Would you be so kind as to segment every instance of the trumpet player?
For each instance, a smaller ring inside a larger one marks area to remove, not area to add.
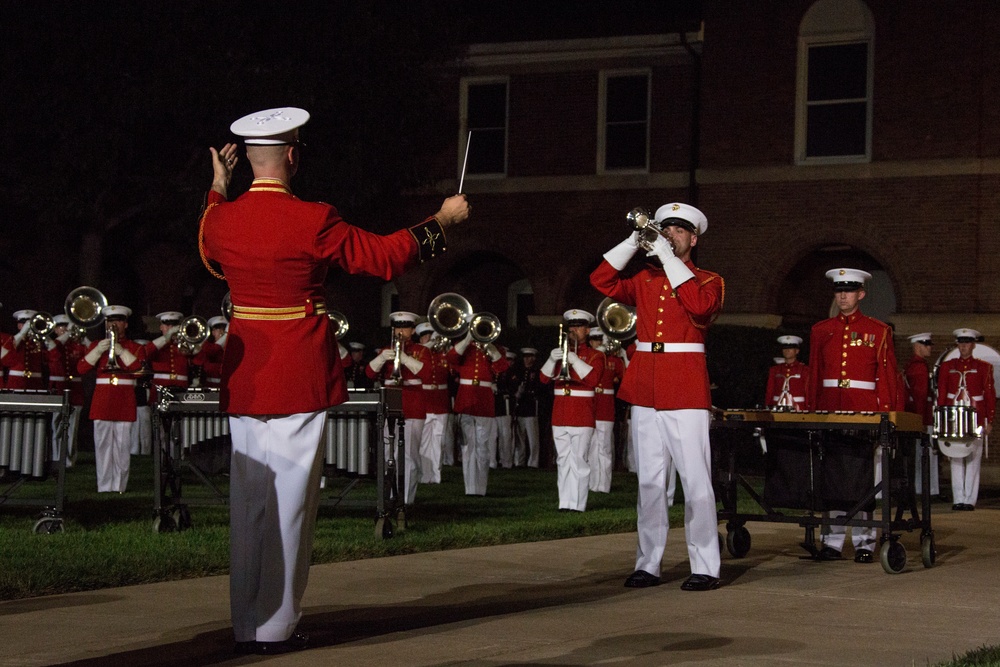
[[[135,371],[139,370],[144,354],[142,346],[128,339],[127,330],[131,309],[118,305],[110,305],[102,309],[109,335],[112,331],[115,339],[113,346],[110,336],[91,343],[76,369],[81,375],[96,371],[96,378],[89,416],[94,426],[95,459],[98,491],[123,493],[126,489],[130,470],[130,454],[133,426],[136,420]]]
[[[390,313],[393,345],[384,350],[371,360],[366,372],[371,379],[378,379],[384,384],[397,384],[403,386],[402,397],[404,421],[404,487],[403,492],[404,504],[412,506],[421,476],[421,464],[420,449],[426,414],[422,387],[430,372],[429,351],[412,340],[417,318],[415,313],[404,311]],[[400,344],[399,357],[399,367],[397,370],[395,358],[397,353],[394,347],[398,340]]]
[[[557,479],[560,511],[586,511],[591,470],[587,457],[595,426],[594,389],[599,381],[600,373],[593,370],[603,362],[603,354],[589,347],[587,341],[591,325],[596,319],[589,312],[571,308],[563,314],[566,331],[559,347],[553,349],[541,369],[540,378],[542,384],[554,384],[554,397],[551,420],[554,446],[556,451]]]
[[[221,384],[222,365],[224,360],[225,344],[228,338],[228,321],[221,315],[217,315],[207,320],[210,333],[210,338],[203,343],[200,350],[190,360],[193,377],[199,378],[206,388],[219,388]]]
[[[711,400],[704,345],[705,333],[723,306],[724,284],[720,275],[695,267],[690,255],[707,228],[707,218],[699,209],[684,203],[669,203],[656,210],[655,219],[659,230],[649,242],[636,231],[604,255],[604,260],[590,276],[591,284],[600,292],[624,304],[637,307],[637,339],[635,352],[626,370],[618,396],[631,405],[631,423],[638,479],[638,545],[635,570],[625,581],[625,587],[639,588],[658,585],[668,530],[668,480],[676,467],[685,491],[685,529],[691,573],[680,588],[690,591],[707,591],[719,586],[720,563],[715,494],[712,486],[709,436]],[[633,273],[622,273],[641,245],[651,262]]]
[[[33,335],[30,324],[38,311],[25,309],[16,311],[13,315],[16,323],[17,333],[9,339],[2,349],[0,362],[7,371],[7,390],[45,390],[49,389],[47,377],[50,355],[56,346],[54,341],[46,337],[40,337]]]
[[[591,327],[588,340],[591,347],[599,352],[601,356],[596,358],[599,363],[597,368],[600,374],[595,390],[595,429],[591,441],[587,458],[591,469],[589,484],[589,490],[605,493],[610,492],[614,459],[615,411],[615,395],[624,373],[625,365],[621,357],[607,352],[604,343],[604,333],[600,327]]]
[[[182,351],[176,340],[180,325],[185,316],[179,311],[165,311],[156,315],[161,335],[144,345],[144,353],[152,374],[152,390],[149,404],[155,405],[161,388],[170,388],[185,389],[190,385],[192,355]]]

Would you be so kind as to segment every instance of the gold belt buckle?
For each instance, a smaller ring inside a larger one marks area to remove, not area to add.
[[[596,394],[602,394],[603,392],[603,388],[599,387],[595,387],[594,391],[595,391]]]
[[[175,380],[177,379],[177,375],[175,373],[171,373],[170,376],[170,380]]]
[[[563,395],[566,396],[570,396],[571,394],[572,389],[569,387],[564,387],[562,391]]]
[[[480,380],[477,378],[473,378],[471,381],[472,386],[477,386],[480,384]]]
[[[840,379],[837,385],[841,388],[850,388],[851,384],[851,383],[850,379]]]
[[[653,342],[651,345],[651,351],[655,353],[660,353],[664,351],[664,343],[660,342]]]
[[[110,380],[110,384],[116,386],[118,385],[118,378],[115,376],[113,376]]]

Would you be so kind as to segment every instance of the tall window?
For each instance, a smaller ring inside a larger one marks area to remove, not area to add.
[[[647,70],[637,71],[609,71],[601,73],[599,117],[600,121],[598,171],[648,171],[649,156],[650,74]]]
[[[807,12],[800,27],[798,102],[796,118],[796,158],[799,163],[867,162],[871,156],[872,78],[874,26],[870,10],[859,0],[819,0]]]
[[[465,130],[460,138],[459,172],[465,157],[466,144],[468,140],[468,160],[466,168],[466,175],[505,175],[507,167],[508,80],[504,79],[472,79],[462,80],[462,115],[466,119]]]

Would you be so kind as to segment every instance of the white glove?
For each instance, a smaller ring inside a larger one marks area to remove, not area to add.
[[[664,235],[658,234],[656,239],[652,245],[652,249],[647,253],[647,257],[656,256],[664,265],[670,258],[674,257],[674,252],[671,245]]]
[[[227,333],[223,334],[219,339],[214,342],[221,347],[225,348],[226,343],[228,338],[228,330]]]
[[[454,350],[459,356],[463,356],[472,340],[471,334],[467,333],[465,337],[460,341],[454,345]]]
[[[164,335],[169,339],[173,337],[178,333],[180,329],[180,325],[172,325],[167,331]]]
[[[341,360],[342,359],[347,357],[349,353],[346,347],[341,344],[338,343],[338,347]]]
[[[660,235],[654,243],[653,248],[646,256],[651,256],[655,255],[660,261],[666,273],[672,287],[676,288],[681,284],[695,277],[693,273],[682,260],[678,258],[674,255],[673,248],[664,236]]]
[[[106,338],[100,340],[92,350],[86,354],[85,359],[90,366],[96,366],[103,355],[107,352],[110,347],[110,340]]]
[[[67,330],[66,332],[56,338],[57,342],[64,344],[68,341],[71,336],[71,332]]]
[[[604,259],[617,270],[622,271],[638,249],[639,232],[636,230],[625,240],[604,254]]]
[[[55,341],[49,338],[46,338],[44,342],[46,349],[50,351],[54,349],[55,349],[56,345]]]
[[[152,341],[154,346],[159,350],[164,348],[168,344],[169,340],[169,335],[164,335],[157,338]]]
[[[117,348],[116,357],[126,366],[130,366],[137,360],[136,356],[127,349],[116,343],[116,350]]]
[[[554,377],[555,369],[556,364],[562,359],[562,352],[561,348],[554,348],[551,352],[548,358],[540,370],[544,374],[550,378]]]
[[[489,358],[491,362],[495,362],[500,359],[502,355],[494,344],[491,343],[486,345],[485,351]]]
[[[114,356],[116,357],[120,357],[124,351],[124,349],[121,344],[116,342],[114,346]]]
[[[401,364],[414,374],[419,374],[424,364],[417,359],[405,353],[401,353],[400,358]]]
[[[375,373],[379,373],[387,362],[394,358],[394,350],[391,348],[387,348],[377,355],[369,362],[369,366]]]
[[[567,356],[566,361],[572,365],[580,361],[580,357],[574,351],[569,351]]]
[[[30,330],[27,322],[22,326],[21,330],[16,333],[13,338],[14,347],[16,348],[20,346],[23,340]]]
[[[549,360],[555,362],[561,361],[563,358],[563,352],[561,347],[557,347],[551,351],[549,356]]]
[[[587,376],[593,369],[593,368],[574,353],[571,351],[569,355],[572,368],[581,379]]]

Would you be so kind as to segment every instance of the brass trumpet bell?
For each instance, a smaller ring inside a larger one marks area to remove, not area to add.
[[[103,311],[108,305],[108,301],[104,294],[95,288],[87,286],[81,286],[71,291],[65,300],[64,311],[71,322],[78,327],[84,329],[99,325],[104,319]]]
[[[464,297],[456,293],[448,292],[439,295],[432,300],[428,309],[428,321],[434,331],[444,338],[449,339],[463,338],[472,326],[473,310],[470,302]]]
[[[33,315],[26,325],[29,330],[29,334],[37,340],[41,340],[48,336],[55,327],[55,322],[50,314],[43,312],[38,312]]]
[[[175,335],[176,342],[183,351],[194,353],[197,348],[207,340],[210,334],[210,329],[205,319],[198,316],[190,316],[181,322]]]
[[[647,210],[641,207],[635,207],[626,216],[627,221],[631,224],[634,230],[639,232],[639,246],[646,251],[652,250],[652,246],[662,231],[661,227],[649,213]]]
[[[344,340],[349,329],[349,323],[346,317],[341,312],[334,310],[328,310],[328,318],[333,322],[335,335],[338,340]]]
[[[626,341],[636,335],[637,316],[635,308],[615,301],[608,296],[600,303],[596,315],[598,325],[604,334],[610,339],[620,342]]]
[[[497,339],[501,332],[501,324],[498,317],[492,313],[484,312],[474,314],[471,324],[471,334],[474,341],[482,345],[490,344]]]

